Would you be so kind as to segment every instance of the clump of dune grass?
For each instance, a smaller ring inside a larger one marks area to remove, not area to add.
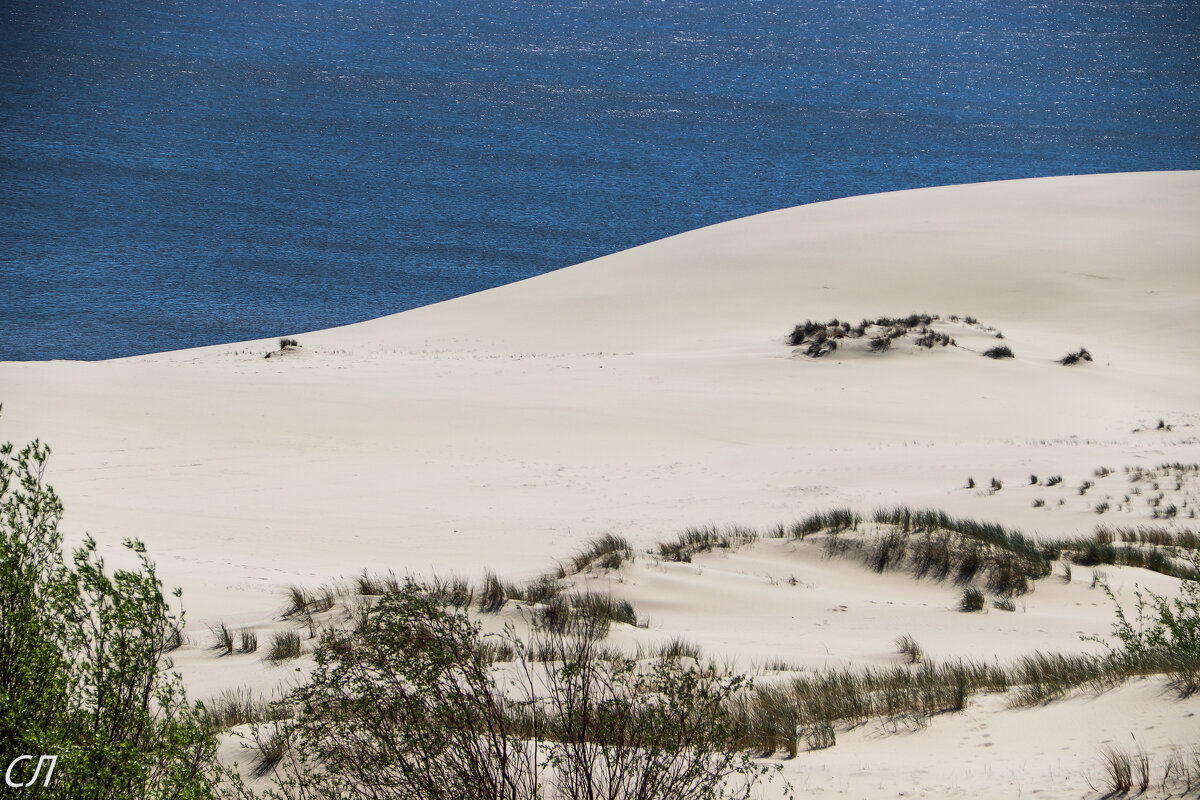
[[[719,549],[731,550],[756,540],[759,534],[751,529],[737,526],[729,526],[725,528],[710,525],[703,527],[690,527],[681,532],[675,540],[658,543],[656,552],[658,556],[668,561],[681,562],[690,562],[694,555]]]
[[[844,669],[802,674],[786,682],[773,682],[757,687],[733,702],[733,712],[742,731],[743,745],[765,756],[782,751],[794,756],[804,731],[814,724],[854,727],[872,720],[880,720],[886,729],[897,730],[924,726],[933,715],[964,710],[975,693],[1008,692],[1013,706],[1038,705],[1058,700],[1082,688],[1100,692],[1116,687],[1129,678],[1165,674],[1172,660],[1161,656],[1139,661],[1104,655],[1034,653],[1008,665],[960,661],[936,663],[927,660],[888,668]]]
[[[1175,530],[1169,528],[1150,526],[1128,527],[1098,526],[1094,534],[1097,541],[1109,543],[1116,542],[1147,545],[1164,548],[1174,548],[1180,550],[1200,550],[1200,531],[1183,529]]]
[[[850,540],[831,535],[825,542],[826,551],[832,555],[856,554],[876,572],[908,568],[917,578],[951,579],[960,584],[970,583],[981,575],[985,577],[988,590],[998,594],[1019,594],[1028,591],[1032,581],[1050,574],[1052,553],[1021,534],[994,524],[953,518],[939,511],[916,510],[900,507],[876,511],[873,519],[881,528]]]
[[[825,722],[817,722],[803,728],[802,734],[810,751],[825,749],[836,746],[836,731],[832,724]]]
[[[170,652],[180,648],[187,644],[187,638],[182,623],[178,622],[174,622],[167,628],[165,636],[164,647],[164,652]]]
[[[1105,785],[1109,790],[1109,796],[1127,794],[1134,788],[1134,756],[1127,751],[1118,749],[1108,744],[1102,752],[1101,760]]]
[[[219,651],[224,655],[231,655],[234,651],[234,635],[230,629],[224,624],[210,627],[210,631],[213,637],[212,649]]]
[[[656,648],[653,655],[658,658],[671,659],[688,658],[699,662],[702,652],[700,646],[679,637],[676,637]]]
[[[799,672],[804,671],[804,667],[782,658],[776,657],[767,659],[757,666],[759,670],[765,672]]]
[[[255,759],[250,773],[256,778],[261,778],[273,772],[287,754],[291,745],[286,726],[277,723],[260,727],[255,727],[252,733],[253,741],[252,748],[255,754]]]
[[[636,612],[628,601],[617,599],[610,595],[593,592],[557,595],[541,608],[537,620],[542,627],[556,634],[576,634],[601,638],[606,635],[612,623],[620,623],[633,626],[637,625]]]
[[[205,728],[216,731],[226,730],[241,725],[281,720],[290,717],[292,711],[281,703],[273,703],[256,696],[248,689],[243,688],[235,690],[226,690],[216,697],[196,704]]]
[[[856,512],[847,508],[835,508],[826,511],[814,513],[792,524],[786,531],[792,538],[803,539],[810,535],[825,532],[838,533],[851,530],[856,530],[862,521],[862,517]]]
[[[1090,685],[1097,691],[1103,691],[1118,680],[1118,672],[1108,660],[1092,655],[1044,653],[1039,652],[1020,658],[1010,669],[1010,681],[1017,689],[1013,701],[1015,705],[1036,705],[1062,698],[1071,691],[1082,686]]]
[[[550,575],[542,575],[529,582],[522,590],[523,599],[528,602],[544,604],[549,602],[565,590],[564,584]]]
[[[244,629],[240,631],[240,645],[238,651],[241,653],[251,653],[257,651],[258,642],[257,633],[249,629]]]
[[[1194,791],[1200,792],[1200,745],[1193,745],[1188,753],[1177,747],[1172,749],[1166,760],[1163,770],[1163,778],[1161,784],[1164,790],[1175,790],[1185,797]]]
[[[502,662],[512,662],[517,652],[512,643],[505,639],[493,636],[480,639],[477,648],[477,652],[480,659],[487,664]]]
[[[382,575],[363,570],[355,579],[355,590],[357,594],[368,597],[381,596],[398,589],[400,584],[395,575],[391,572]]]
[[[1001,667],[963,663],[937,664],[923,662],[913,666],[860,670],[843,669],[799,676],[787,682],[764,685],[741,697],[733,705],[733,713],[742,729],[744,746],[764,755],[780,752],[795,756],[798,746],[798,737],[815,725],[825,726],[826,735],[839,725],[853,727],[873,719],[882,720],[893,729],[924,725],[932,715],[965,708],[970,695],[977,691],[1007,691],[1008,679]]]
[[[960,600],[959,607],[961,611],[968,612],[973,612],[982,611],[985,606],[985,597],[981,590],[973,586],[967,586],[963,590]]]
[[[332,609],[336,602],[339,594],[339,586],[330,584],[325,584],[318,588],[313,597],[309,610],[316,613],[323,613]]]
[[[633,548],[624,537],[611,533],[607,533],[592,539],[561,568],[560,577],[565,577],[569,574],[577,574],[591,568],[608,569],[618,569],[625,561],[632,560],[634,553]]]
[[[286,590],[288,604],[283,613],[284,618],[288,618],[303,614],[310,610],[315,601],[314,595],[306,588],[298,585],[290,585]]]
[[[924,659],[924,653],[921,647],[910,634],[904,634],[896,639],[895,643],[898,653],[904,656],[907,662],[911,664],[918,663]]]
[[[984,351],[983,355],[988,358],[993,359],[1010,359],[1015,357],[1013,351],[1006,345],[999,345]]]
[[[286,660],[300,657],[302,653],[302,647],[299,633],[294,631],[276,632],[272,637],[271,643],[266,656],[267,660],[273,663],[279,663]]]
[[[988,592],[1005,597],[1027,593],[1036,581],[1051,574],[1056,561],[1092,566],[1108,564],[1140,567],[1182,579],[1194,577],[1198,569],[1184,555],[1200,543],[1200,535],[1190,531],[1166,532],[1162,529],[1125,530],[1117,532],[1103,527],[1094,537],[1040,542],[998,524],[952,517],[940,511],[900,507],[877,510],[871,519],[881,527],[848,539],[836,535],[858,518],[850,512],[838,512],[836,523],[829,515],[816,515],[780,531],[802,538],[823,531],[829,535],[824,544],[829,555],[855,555],[876,572],[908,568],[917,578],[950,579],[963,586],[982,578]],[[1109,510],[1102,504],[1098,511]]]
[[[485,572],[484,578],[478,594],[478,610],[483,613],[498,613],[509,599],[522,599],[521,589],[517,585],[503,581],[491,570]]]
[[[609,595],[593,592],[583,592],[576,594],[558,594],[542,607],[537,621],[542,627],[555,633],[577,633],[592,636],[606,635],[612,622],[637,626],[636,612],[628,601],[616,599]]]
[[[423,587],[426,594],[441,603],[456,608],[468,608],[473,602],[475,595],[469,581],[465,578],[453,575],[443,577],[434,575]],[[389,593],[399,591],[400,585],[398,581],[394,587],[389,586]],[[499,588],[503,591],[509,587],[501,583]]]
[[[1129,542],[1114,543],[1110,530],[1101,528],[1093,538],[1074,540],[1065,540],[1055,544],[1075,564],[1092,567],[1106,565],[1138,567],[1180,579],[1195,580],[1198,576],[1196,567],[1192,560],[1180,557],[1182,552],[1196,552],[1182,549],[1173,550],[1171,546],[1162,546]]]

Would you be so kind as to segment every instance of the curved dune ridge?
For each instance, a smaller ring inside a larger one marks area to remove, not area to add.
[[[706,228],[494,290],[377,320],[297,337],[302,347],[283,358],[263,359],[275,342],[257,342],[98,363],[45,362],[0,364],[5,439],[40,437],[56,446],[54,481],[67,502],[69,531],[91,530],[105,544],[140,535],[192,598],[191,607],[221,613],[263,603],[288,579],[353,572],[365,567],[533,570],[597,532],[614,529],[644,543],[694,522],[770,524],[831,504],[930,503],[1058,532],[1093,523],[1083,510],[1035,516],[1026,497],[978,497],[957,491],[967,476],[1024,479],[1029,472],[1076,472],[1138,458],[1194,461],[1200,351],[1200,172],[1166,172],[1023,180],[863,196],[779,211]],[[853,319],[910,313],[967,314],[1001,330],[1017,358],[1000,362],[978,357],[986,335],[947,350],[804,359],[783,343],[792,326],[808,317]],[[1084,345],[1094,362],[1065,368],[1054,360]],[[1174,424],[1169,434],[1132,433],[1162,418]]]
[[[1021,180],[856,197],[764,214],[698,230],[487,292],[343,328],[295,335],[299,348],[259,341],[103,362],[0,363],[1,439],[41,438],[55,446],[50,479],[65,501],[68,536],[92,532],[109,553],[124,535],[145,539],[167,585],[182,585],[194,643],[173,653],[194,698],[242,687],[269,694],[311,665],[309,657],[274,668],[252,653],[217,659],[206,645],[206,625],[252,626],[266,637],[294,624],[279,618],[282,589],[370,570],[479,576],[486,566],[515,581],[537,575],[599,533],[618,532],[642,550],[688,526],[733,523],[764,528],[838,505],[862,511],[900,503],[1004,523],[1035,537],[1090,534],[1097,524],[1147,525],[1152,513],[1124,468],[1200,462],[1200,172],[1165,172]],[[575,582],[631,601],[648,628],[619,627],[612,641],[630,649],[681,636],[741,669],[883,666],[899,663],[892,640],[910,633],[932,658],[1011,659],[1033,651],[1095,651],[1080,635],[1106,635],[1113,613],[1085,568],[1041,579],[1012,612],[960,613],[956,586],[827,557],[819,544],[778,538],[676,564],[643,555],[618,571],[576,575]],[[909,737],[866,725],[838,733],[838,746],[789,761],[785,770],[801,794],[850,796],[1011,797],[1035,790],[1045,797],[1098,796],[1098,747],[1134,736],[1161,762],[1171,746],[1194,743],[1200,694],[1179,702],[1148,681],[1019,711],[990,694]],[[903,338],[885,352],[870,352],[865,337],[814,360],[785,343],[796,323],[901,316],[929,312],[958,346],[922,349]],[[1116,593],[1128,599],[1136,582],[1170,594],[1177,579],[1127,566],[1107,570]],[[1183,474],[1168,500],[1200,504],[1200,477]],[[1067,367],[1058,360],[1083,346],[1093,358]],[[1011,360],[981,356],[999,344],[1012,349]],[[509,608],[488,626],[520,616]],[[1200,528],[1192,518],[1162,524]]]

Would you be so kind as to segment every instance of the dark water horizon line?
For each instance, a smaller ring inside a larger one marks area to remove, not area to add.
[[[350,324],[481,291],[715,223],[811,202],[902,189],[1061,175],[1200,168],[1200,4],[1176,0],[1067,0],[981,6],[973,0],[902,0],[881,4],[834,0],[762,0],[748,4],[701,0],[430,0],[412,5],[381,0],[28,0],[0,6],[0,360],[101,359],[241,341]]]
[[[1062,175],[1045,175],[945,184],[886,190],[837,197],[757,212],[741,217],[715,222],[630,246],[617,251],[553,269],[546,272],[483,288],[464,294],[433,301],[424,305],[411,307],[321,328],[286,330],[270,333],[251,339],[227,339],[182,347],[125,354],[103,358],[40,358],[12,359],[12,361],[42,363],[60,361],[92,363],[136,358],[213,347],[233,347],[284,338],[301,336],[360,324],[455,300],[533,279],[572,267],[579,266],[615,254],[725,223],[800,207],[863,197],[966,186],[1023,181],[1050,180],[1061,178],[1163,173],[1168,172],[1200,172],[1200,165],[1193,169],[1173,169],[1078,173]]]

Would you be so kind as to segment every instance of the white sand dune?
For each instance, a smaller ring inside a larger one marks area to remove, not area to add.
[[[272,340],[96,363],[0,363],[3,439],[43,438],[55,446],[52,480],[66,502],[69,535],[90,531],[109,549],[125,535],[144,538],[168,583],[182,585],[191,622],[259,623],[278,611],[280,586],[374,569],[532,575],[598,532],[615,531],[643,546],[694,523],[780,523],[828,506],[931,505],[965,516],[1009,522],[1039,536],[1090,531],[1099,520],[1094,505],[1129,489],[1119,473],[1081,497],[1074,488],[1097,468],[1200,461],[1200,171],[1037,179],[899,192],[820,203],[712,226],[491,291],[347,327],[299,335],[300,351],[264,360]],[[1078,635],[1107,628],[1103,599],[1084,585],[1036,592],[1022,615],[992,614],[970,632],[948,588],[830,566],[758,548],[734,558],[737,570],[627,575],[630,595],[662,633],[682,632],[712,650],[751,660],[777,654],[814,666],[821,648],[843,664],[891,658],[890,640],[912,628],[932,653],[1012,655],[1030,648],[1079,648]],[[915,796],[947,796],[957,782],[976,797],[1032,795],[1040,775],[1054,796],[1080,796],[1087,784],[1063,778],[1104,739],[1127,736],[1149,689],[1134,687],[1113,696],[1016,714],[980,711],[895,742],[863,739],[819,756],[825,793],[892,797],[912,783]],[[839,351],[818,361],[794,355],[783,337],[803,319],[857,319],[915,312],[969,315],[1001,330],[1017,358],[998,362],[978,355],[997,341],[976,329],[961,329],[958,349],[870,354]],[[905,768],[927,744],[981,716],[1018,739],[1032,718],[1046,731],[1086,716],[1094,731],[1073,731],[1068,756],[1048,755],[1059,743],[1029,739],[957,760],[953,738],[923,776]],[[780,607],[791,619],[754,611],[783,589],[763,579],[750,587],[756,559],[785,563],[812,575],[809,600]],[[204,673],[199,652],[181,658],[201,694],[231,682],[275,680],[228,664]],[[1200,738],[1196,703],[1161,703],[1164,736],[1181,745]],[[1113,509],[1103,521],[1146,523],[1147,507]],[[1066,368],[1055,360],[1084,345],[1096,361]],[[1027,486],[1030,473],[1065,476],[1060,487]],[[830,615],[840,590],[853,613]],[[993,476],[1006,485],[996,494],[984,490]]]

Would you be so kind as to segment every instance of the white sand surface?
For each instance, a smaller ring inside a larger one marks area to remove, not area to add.
[[[194,631],[212,623],[276,625],[282,586],[372,570],[532,576],[598,533],[612,531],[646,547],[688,525],[725,522],[764,527],[838,504],[863,510],[901,502],[1014,525],[1037,537],[1090,532],[1097,523],[1148,523],[1148,505],[1120,500],[1132,488],[1123,467],[1200,461],[1200,172],[1165,172],[1022,180],[856,197],[774,212],[698,230],[491,291],[347,327],[297,335],[303,348],[266,360],[275,341],[234,344],[98,363],[0,363],[1,439],[43,438],[54,446],[51,480],[66,502],[69,538],[91,532],[109,553],[124,535],[144,538],[168,585],[180,585]],[[1008,657],[1033,649],[1084,649],[1078,634],[1104,632],[1112,615],[1081,571],[1071,585],[1043,582],[1017,612],[962,616],[951,588],[816,557],[795,543],[767,542],[738,554],[685,565],[637,564],[620,587],[652,625],[630,637],[679,634],[746,664],[778,655],[811,667],[895,660],[891,640],[909,631],[933,654]],[[1150,745],[1200,741],[1196,700],[1178,704],[1142,683],[1106,696],[1018,712],[980,708],[895,739],[857,731],[832,750],[798,759],[787,769],[827,795],[937,796],[1081,796],[1088,789],[1072,771],[1095,765],[1098,745],[1162,719]],[[794,354],[783,339],[806,318],[852,320],[914,313],[971,315],[1001,331],[1017,358],[996,362],[979,355],[998,340],[974,327],[957,329],[958,348],[876,354],[840,351],[817,361]],[[265,690],[295,668],[266,668],[253,657],[218,658],[190,647],[178,657],[195,696],[246,683]],[[1055,360],[1082,345],[1096,360],[1066,368]],[[998,746],[964,752],[985,723]],[[1200,501],[1194,482],[1170,496],[1193,509]],[[1064,476],[1060,486],[1028,485],[1030,474]],[[1156,580],[1119,571],[1122,585]],[[1106,497],[1117,507],[1101,517],[1093,509]]]

